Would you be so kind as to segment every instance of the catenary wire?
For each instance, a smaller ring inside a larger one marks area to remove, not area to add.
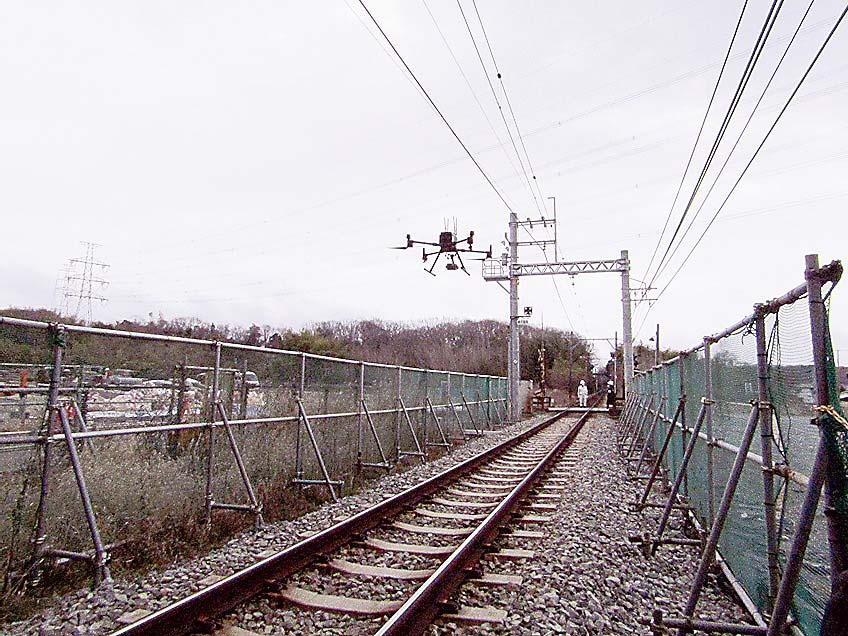
[[[541,210],[530,180],[524,161],[516,143],[502,107],[478,46],[475,38],[460,0],[457,0],[457,5],[461,14],[468,33],[489,86],[508,135],[509,139],[517,157],[528,188],[535,205],[541,215]]]
[[[476,0],[471,0],[476,14],[498,79],[518,137],[525,155],[528,167],[543,207],[544,211],[547,212],[547,207],[538,182],[535,171],[518,124],[503,78],[502,74],[495,58],[491,44],[476,2]],[[539,210],[540,214],[543,210]]]
[[[846,5],[811,62],[786,101],[775,119],[732,187],[703,231],[684,259],[658,294],[655,302],[663,295],[680,273],[713,224],[754,161],[807,78],[827,46],[848,12],[848,5]],[[648,309],[639,327],[634,333],[634,337],[641,331],[653,306],[653,303]]]
[[[784,50],[770,77],[726,157],[711,185],[677,244],[662,268],[657,271],[656,276],[660,276],[669,265],[691,230],[728,164],[764,98],[774,79],[782,65],[804,21],[812,8],[815,0],[811,0],[794,33]]]
[[[658,298],[665,292],[680,272],[701,242],[743,178],[770,136],[819,59],[848,12],[848,5],[846,5],[830,32],[782,108],[732,187],[711,219],[676,271],[658,294]]]
[[[436,112],[469,157],[491,188],[509,211],[513,211],[511,207],[495,184],[471,152],[445,116],[436,104],[398,50],[369,9],[363,0],[358,1],[399,59],[407,71],[424,94]]]
[[[462,66],[437,21],[426,0],[421,0],[441,39],[474,99],[489,127],[498,142],[498,146],[502,149],[507,160],[520,180],[520,176],[518,169],[506,148],[505,144],[500,137]]]

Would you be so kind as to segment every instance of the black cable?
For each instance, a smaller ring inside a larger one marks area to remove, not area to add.
[[[742,179],[752,164],[762,148],[805,81],[848,12],[848,4],[844,9],[815,56],[785,103],[781,110],[752,156],[706,227],[681,264],[657,296],[658,299],[668,288],[675,279],[709,230]]]
[[[438,23],[426,0],[421,0],[442,41],[449,53],[473,97],[489,127],[496,139],[506,158],[516,175],[520,181],[521,176],[519,172],[494,126],[463,68]]]
[[[716,95],[734,44],[749,0],[745,0],[734,30],[730,43],[723,61],[706,110],[699,129],[678,187],[661,232],[643,277],[646,280],[663,239],[674,209],[676,205],[686,177],[692,162],[694,154],[702,134],[710,111]]]
[[[505,116],[503,110],[483,59],[460,0],[457,0],[457,5],[467,29],[470,38],[473,45],[496,104],[514,150],[519,161],[520,166],[526,182],[537,209],[541,213],[538,201],[532,187],[525,165]]]
[[[657,266],[657,271],[662,267],[676,239],[694,200],[727,130],[731,120],[741,100],[742,95],[752,75],[772,28],[783,5],[784,0],[774,0],[753,48],[745,68],[738,84],[719,131],[713,143],[710,151],[680,219],[662,257]],[[658,273],[654,272],[648,282],[647,288],[651,286],[656,279]]]
[[[437,113],[490,186],[511,213],[512,209],[504,197],[452,126],[426,90],[374,16],[365,4],[363,0],[358,1],[394,52],[412,78],[424,94],[427,99]]]
[[[519,139],[534,183],[538,192],[543,207],[547,210],[544,198],[541,192],[535,172],[521,132],[507,92],[503,78],[496,61],[492,47],[475,0],[471,0],[476,14],[488,49],[499,81]]]
[[[663,273],[679,250],[688,235],[717,184],[752,120],[786,57],[813,5],[816,0],[810,0],[808,6],[771,75],[735,141],[702,201],[666,262],[663,266],[658,269],[655,275],[657,277]]]

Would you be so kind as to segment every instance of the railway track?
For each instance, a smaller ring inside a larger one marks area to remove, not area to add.
[[[291,604],[317,612],[336,612],[357,615],[377,626],[377,636],[421,634],[440,614],[454,621],[481,622],[503,620],[505,613],[492,608],[456,607],[449,600],[462,584],[489,585],[520,584],[520,578],[483,570],[482,557],[512,560],[532,558],[532,550],[508,548],[493,549],[494,541],[541,538],[540,531],[529,529],[546,521],[564,484],[550,469],[579,433],[589,413],[574,421],[563,421],[563,414],[555,415],[524,432],[386,500],[117,631],[112,636],[208,634],[215,636],[248,636],[253,633],[238,627],[238,608],[262,600],[272,604]]]

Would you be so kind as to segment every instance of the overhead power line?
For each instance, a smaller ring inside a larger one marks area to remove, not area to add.
[[[703,118],[700,125],[696,138],[689,156],[682,176],[659,237],[655,246],[648,265],[643,276],[646,281],[647,279],[655,258],[658,252],[684,183],[693,159],[696,149],[701,137],[729,58],[748,4],[748,0],[745,0],[734,30],[730,43],[728,47]]]
[[[546,210],[545,200],[541,192],[535,172],[515,115],[502,75],[496,61],[491,44],[475,0],[471,0],[476,14],[488,49],[490,54],[495,71],[503,92],[515,129],[523,150],[532,178],[540,199],[542,202],[542,207]]]
[[[369,9],[363,0],[358,1],[379,31],[427,99],[436,112],[469,157],[491,188],[509,211],[513,211],[511,207],[489,176],[482,167],[437,105],[417,77],[379,23]]]
[[[816,54],[763,138],[732,187],[711,219],[683,261],[659,293],[658,298],[665,292],[677,276],[709,230],[765,144],[771,134],[795,97],[806,79],[819,59],[848,12],[848,4],[846,6]]]
[[[655,273],[658,278],[670,264],[682,245],[711,195],[746,131],[783,63],[791,47],[815,1],[811,0],[806,10],[781,56],[771,75],[732,146],[706,194],[703,198],[697,210],[690,220],[680,239],[663,266]]]
[[[478,46],[472,30],[460,0],[457,0],[457,5],[478,58],[502,120],[508,135],[511,144],[519,161],[520,167],[531,196],[538,211],[541,215],[541,209],[526,168],[524,159],[518,149],[514,136],[506,118],[505,114]]]
[[[438,23],[426,0],[421,0],[441,39],[474,99],[480,111],[497,141],[507,160],[518,178],[521,178],[518,169],[508,151],[505,144],[501,139],[463,68]]]
[[[719,130],[714,140],[710,151],[690,196],[671,237],[653,275],[649,278],[647,287],[651,287],[666,260],[673,245],[681,229],[700,187],[703,182],[739,104],[743,93],[754,71],[772,28],[783,5],[783,0],[774,0],[764,22],[747,63],[740,78]]]

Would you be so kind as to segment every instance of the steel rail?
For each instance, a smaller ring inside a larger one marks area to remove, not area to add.
[[[592,412],[588,411],[583,414],[569,431],[527,475],[414,593],[381,628],[374,636],[414,636],[423,633],[442,610],[443,606],[469,575],[469,570],[479,559],[514,511],[528,495],[530,491],[548,468],[573,441]]]
[[[379,503],[272,556],[231,575],[132,624],[113,632],[112,636],[183,636],[197,631],[219,616],[267,590],[271,582],[283,579],[311,564],[320,556],[349,543],[352,538],[378,526],[388,517],[398,514],[460,477],[533,436],[566,415],[563,411],[519,434]]]

